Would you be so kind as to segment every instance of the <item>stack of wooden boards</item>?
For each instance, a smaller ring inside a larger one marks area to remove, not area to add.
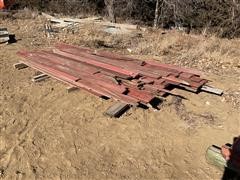
[[[113,53],[100,50],[97,51],[92,49],[63,44],[59,44],[54,47],[47,50],[30,51],[22,51],[17,53],[23,58],[22,63],[58,80],[78,88],[84,89],[100,97],[108,98],[112,98],[130,105],[145,105],[149,107],[156,98],[172,94],[171,90],[176,87],[197,93],[203,89],[208,81],[208,80],[201,78],[201,73],[195,70],[175,66],[167,64],[162,64],[154,60],[143,61]]]

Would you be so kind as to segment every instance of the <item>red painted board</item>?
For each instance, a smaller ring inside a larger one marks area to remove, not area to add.
[[[54,46],[56,47],[56,48],[60,50],[64,51],[68,49],[72,49],[72,50],[74,49],[78,51],[76,52],[85,52],[91,54],[98,55],[96,56],[102,57],[109,58],[113,60],[132,61],[130,62],[135,61],[140,64],[144,61],[138,61],[140,60],[129,57],[107,51],[101,50],[93,50],[89,48],[75,46],[71,45],[63,44],[58,44]]]
[[[149,77],[143,77],[139,79],[139,81],[144,83],[147,84],[152,84],[158,79],[156,79]]]
[[[93,66],[101,68],[107,70],[119,73],[120,74],[127,75],[134,78],[138,76],[140,74],[133,72],[129,71],[115,66],[111,65],[96,61],[91,59],[83,58],[82,57],[67,53],[64,52],[56,49],[55,51],[54,49],[54,53],[58,54],[65,57],[73,59],[77,61],[79,61]]]
[[[190,86],[190,83],[181,79],[177,78],[173,76],[168,76],[170,77],[163,77],[163,79],[170,83],[172,83],[176,85],[177,84],[181,84],[185,85]]]
[[[148,60],[149,61],[144,61],[148,64],[162,68],[167,69],[174,70],[180,73],[180,72],[184,72],[192,74],[199,75],[199,76],[203,74],[203,73],[197,70],[187,68],[183,68],[175,65],[166,64],[162,64],[156,61]]]
[[[198,89],[204,85],[209,81],[204,79],[202,80],[198,83],[196,82],[192,82],[190,83],[191,87]]]
[[[118,100],[122,102],[124,102],[131,105],[136,105],[141,102],[137,99],[137,98],[129,96],[129,95],[122,94],[111,91],[108,89],[105,90],[110,94],[113,99]]]
[[[65,66],[71,67],[72,69],[76,69],[76,70],[88,72],[91,74],[95,74],[99,72],[100,72],[103,74],[105,74],[112,77],[121,77],[128,80],[129,76],[120,74],[115,72],[105,71],[100,68],[94,66],[88,65],[88,64],[77,61],[74,60],[66,57],[61,56],[52,52],[45,51],[41,51],[43,52],[37,54],[41,57],[43,57],[48,59],[51,61],[56,62],[54,63],[59,63]]]
[[[129,90],[128,94],[127,95],[140,100],[142,102],[147,104],[148,103],[152,100],[153,100],[154,96],[151,94],[143,90],[138,90],[140,89],[130,87]]]
[[[168,76],[172,74],[173,75],[179,75],[173,72],[167,72],[159,69],[154,69],[153,66],[148,67],[146,66],[142,66],[142,61],[138,60],[134,61],[121,61],[117,59],[112,59],[108,57],[102,57],[92,54],[87,53],[89,52],[84,52],[75,48],[61,48],[60,50],[64,52],[68,53],[89,59],[90,59],[108,64],[115,66],[120,67],[124,69],[129,70],[136,73],[154,78],[159,78],[163,76]]]
[[[182,72],[179,76],[180,78],[189,79],[194,76],[196,76],[194,74]],[[199,77],[199,76],[198,75],[198,77]]]
[[[82,57],[87,59],[91,59],[95,61],[101,62],[105,64],[108,64],[114,66],[119,67],[123,69],[128,70],[137,74],[139,74],[149,76],[154,78],[158,78],[162,76],[160,73],[160,71],[156,72],[155,70],[155,72],[150,69],[146,69],[146,68],[141,66],[141,65],[131,61],[130,62],[126,61],[127,62],[117,60],[115,59],[111,59],[104,57],[100,57],[95,55],[80,51],[79,50],[74,48],[70,49],[70,48],[67,49],[61,48],[61,51],[75,55],[79,57]]]
[[[144,90],[150,92],[155,95],[162,96],[166,96],[164,95],[169,94],[178,95],[176,94],[175,94],[172,92],[166,89],[165,90],[163,86],[161,87],[159,87],[151,85],[145,85],[144,88]]]
[[[61,48],[60,50],[64,52],[68,53],[82,57],[94,60],[108,64],[115,65],[116,65],[123,68],[124,67],[129,67],[129,65],[134,65],[134,66],[138,65],[134,62],[130,61],[124,61],[117,59],[115,59],[107,57],[99,56],[94,53],[85,52],[80,50],[76,48]],[[139,64],[140,66],[140,63]]]
[[[83,70],[82,68],[84,68],[82,66],[78,67],[77,64],[72,64],[68,62],[67,63],[67,59],[62,59],[55,56],[47,53],[48,52],[43,53],[32,53],[30,57],[29,57],[32,61],[52,67],[61,71],[63,71],[69,74],[74,74],[76,77],[90,81],[93,81],[101,86],[107,87],[112,89],[118,92],[123,93],[127,90],[125,86],[116,84],[116,81],[113,80],[115,79],[100,73],[94,74],[93,73],[93,72],[97,72],[96,69],[87,69],[86,66]],[[62,63],[58,63],[61,62],[62,60]]]
[[[94,94],[94,95],[103,96],[110,98],[111,98],[111,95],[106,91],[98,85],[90,82],[90,83],[83,80],[79,81],[79,79],[68,74],[57,70],[47,66],[34,62],[27,61],[23,61],[21,62],[29,66],[52,77],[54,77],[53,78],[68,84],[71,84],[78,87],[86,90]]]
[[[202,81],[203,79],[198,76],[194,76],[190,78],[190,80],[198,83]]]
[[[166,80],[162,78],[160,79],[158,79],[154,81],[154,84],[159,85],[164,85],[164,84]]]
[[[59,70],[59,68],[57,67],[52,66],[54,65],[48,63],[47,65],[42,62],[44,61],[39,61],[42,63],[37,62],[37,60],[33,61],[23,61],[23,63],[24,63],[31,67],[51,76],[54,76],[55,78],[64,82],[67,82],[73,84],[77,84],[75,82],[79,80],[79,76],[74,76],[69,74],[69,73],[63,72],[67,70],[66,69],[66,67],[64,67],[65,69]],[[83,81],[84,80],[80,81],[85,83],[80,84],[80,87],[85,89],[93,91],[98,94],[102,94],[100,95],[103,96],[109,97],[109,94],[103,93],[99,93],[99,90],[88,87],[89,85],[93,86],[97,87],[95,86],[99,83],[95,83],[93,84],[91,83],[92,79],[89,82],[85,80]],[[109,84],[107,84],[107,86],[111,87],[113,89],[122,93],[125,92],[125,88],[121,87],[112,86]],[[106,87],[106,84],[105,82],[101,82],[101,85],[105,85]],[[73,73],[72,69],[70,73],[74,74],[74,71]],[[79,83],[78,81],[77,85],[79,85]],[[101,87],[99,86],[99,84],[97,88]],[[34,57],[33,55],[31,58]]]
[[[31,61],[22,61],[22,62],[30,67],[32,67],[36,69],[36,68],[42,72],[46,73],[47,74],[53,74],[60,79],[64,80],[65,81],[76,81],[80,78],[79,77],[73,76],[69,74],[55,69],[49,66],[35,62]]]
[[[97,68],[92,66],[86,65],[86,64],[74,61],[71,59],[60,56],[51,52],[41,51],[43,52],[38,53],[34,53],[40,57],[42,57],[47,59],[52,62],[57,63],[62,65],[67,66],[73,69],[84,71],[86,71],[90,74],[93,74],[100,71],[100,68]]]

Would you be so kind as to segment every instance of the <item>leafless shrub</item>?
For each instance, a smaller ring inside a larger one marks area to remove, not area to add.
[[[109,14],[111,21],[115,22],[116,18],[126,20],[132,20],[138,23],[149,25],[154,25],[155,27],[170,28],[187,28],[189,32],[192,29],[196,29],[197,31],[206,33],[211,32],[217,33],[220,37],[227,37],[231,38],[236,37],[240,37],[240,0],[17,0],[20,7],[25,7],[36,8],[39,10],[49,11],[66,14],[80,14],[78,13],[99,14],[104,15]]]
[[[194,28],[199,30],[203,30],[203,29],[216,32],[219,36],[224,37],[229,37],[231,38],[236,36],[240,36],[240,0],[230,0],[226,1],[222,0],[165,0],[158,0],[159,5],[157,10],[159,11],[159,15],[154,17],[159,19],[156,20],[161,27],[170,27],[168,26],[181,27]]]

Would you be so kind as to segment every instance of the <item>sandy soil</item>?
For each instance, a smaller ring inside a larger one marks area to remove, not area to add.
[[[213,144],[221,145],[227,142],[232,142],[232,138],[240,134],[240,118],[239,114],[240,106],[240,73],[239,68],[240,40],[223,40],[213,37],[209,38],[193,35],[186,35],[176,32],[161,33],[161,30],[155,32],[145,31],[142,37],[119,37],[107,35],[98,31],[96,27],[71,31],[66,31],[58,33],[55,38],[48,39],[44,36],[43,21],[40,17],[33,19],[0,20],[0,25],[8,28],[10,32],[15,33],[18,40],[16,44],[0,45],[0,75],[1,79],[0,110],[0,177],[6,179],[142,179],[220,179],[222,175],[221,171],[206,163],[205,154],[207,147]],[[60,40],[70,43],[95,47],[100,40],[113,47],[109,50],[127,53],[126,48],[131,48],[134,55],[143,58],[155,57],[163,62],[169,62],[197,68],[205,72],[207,77],[212,80],[211,84],[224,90],[226,94],[221,97],[203,93],[197,95],[179,90],[175,90],[187,98],[183,100],[173,97],[168,97],[161,107],[160,111],[137,109],[132,109],[120,119],[111,119],[102,114],[114,101],[108,101],[100,99],[82,90],[67,94],[65,85],[51,79],[40,83],[33,83],[30,79],[36,72],[30,68],[18,71],[11,66],[20,59],[15,53],[22,49],[30,49],[46,47]]]

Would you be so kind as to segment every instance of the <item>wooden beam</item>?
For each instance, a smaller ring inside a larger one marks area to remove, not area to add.
[[[108,110],[103,114],[110,116],[111,117],[116,117],[118,118],[127,111],[130,107],[130,105],[125,103],[123,103],[119,102],[115,104],[112,106],[108,108],[110,109],[106,109]]]
[[[67,92],[70,93],[74,91],[78,90],[80,89],[76,86],[68,86],[67,88]]]
[[[201,87],[201,90],[209,93],[215,94],[221,96],[223,94],[223,90],[212,87],[205,85]]]
[[[16,63],[13,65],[15,69],[20,70],[28,67],[26,64],[20,63]]]
[[[8,33],[7,28],[0,28],[0,43],[4,43],[9,41],[9,31]]]
[[[32,79],[33,82],[39,82],[47,79],[48,77],[49,79],[49,76],[45,74],[39,74],[41,75],[34,76]]]

